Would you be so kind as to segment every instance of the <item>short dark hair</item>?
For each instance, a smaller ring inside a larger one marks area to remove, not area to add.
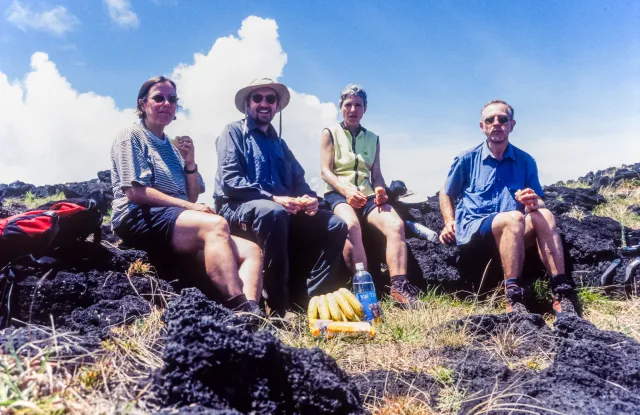
[[[145,100],[151,88],[158,83],[162,83],[167,82],[171,84],[177,92],[176,84],[170,79],[163,76],[158,76],[151,78],[144,82],[139,91],[136,104],[136,115],[141,119],[145,119],[146,113],[142,109],[140,102],[140,100]]]
[[[481,117],[484,110],[484,109],[491,105],[496,104],[502,104],[506,106],[507,105],[509,118],[512,120],[514,119],[514,110],[512,106],[505,101],[503,100],[492,100],[483,106],[481,110]]]

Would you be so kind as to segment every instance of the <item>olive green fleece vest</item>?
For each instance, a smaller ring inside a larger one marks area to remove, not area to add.
[[[333,139],[334,151],[334,164],[333,173],[344,183],[356,187],[367,197],[374,194],[370,176],[372,167],[376,154],[378,136],[362,127],[354,141],[349,130],[343,128],[341,124],[337,124],[332,127],[327,128],[331,133]],[[332,191],[337,191],[327,183],[325,193]]]

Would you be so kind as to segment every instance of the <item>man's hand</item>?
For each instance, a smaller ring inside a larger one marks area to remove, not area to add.
[[[317,198],[311,197],[307,195],[300,196],[296,199],[302,204],[302,211],[309,216],[313,216],[317,213],[318,209],[318,202]]]
[[[215,210],[211,207],[207,205],[198,203],[192,203],[189,209],[190,210],[198,211],[200,212],[212,214],[216,214]]]
[[[376,206],[381,206],[385,204],[388,200],[388,197],[384,188],[380,186],[375,188],[375,202]]]
[[[530,188],[525,188],[527,189],[516,191],[515,196],[516,200],[521,203],[525,206],[525,212],[529,213],[537,210],[544,207],[544,203],[540,197]]]
[[[303,207],[302,203],[296,198],[285,196],[273,196],[273,201],[283,206],[288,214],[294,215],[304,208]]]
[[[455,221],[448,221],[445,225],[440,234],[439,240],[444,244],[452,245],[456,242],[455,233],[456,232],[455,227]]]
[[[192,139],[188,136],[177,136],[176,139],[177,143],[177,147],[179,150],[186,163],[187,167],[192,171],[195,166],[195,150]]]
[[[348,204],[354,208],[362,208],[366,203],[366,196],[355,188],[349,187],[346,191],[345,195],[344,195],[346,199]]]

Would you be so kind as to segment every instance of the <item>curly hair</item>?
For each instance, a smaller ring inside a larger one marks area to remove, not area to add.
[[[339,108],[341,108],[344,101],[348,98],[356,96],[360,97],[363,101],[365,109],[367,106],[367,94],[365,90],[359,85],[355,84],[350,84],[345,87],[342,91],[340,95]]]

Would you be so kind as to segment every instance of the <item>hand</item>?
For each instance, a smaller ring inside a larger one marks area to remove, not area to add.
[[[296,199],[302,204],[302,209],[308,216],[313,216],[317,213],[318,209],[318,202],[317,198],[311,197],[307,195],[300,196]]]
[[[519,190],[515,193],[515,197],[518,202],[523,204],[527,213],[537,210],[545,206],[544,205],[540,197],[530,188],[527,188],[523,190]]]
[[[285,196],[273,196],[273,201],[283,206],[288,214],[294,215],[304,208],[303,207],[302,203],[296,198]]]
[[[211,207],[207,205],[199,203],[192,203],[189,209],[191,210],[212,214],[216,214],[215,210]]]
[[[191,170],[195,167],[195,150],[194,145],[192,139],[188,136],[176,136],[177,143],[177,147],[180,152],[186,163],[187,168]]]
[[[384,188],[384,187],[380,186],[375,188],[375,203],[378,207],[383,205],[388,201],[388,197]]]
[[[362,208],[366,203],[366,196],[362,193],[356,189],[351,187],[346,190],[345,197],[349,205],[355,208]]]
[[[446,223],[440,234],[439,240],[443,244],[449,245],[453,245],[456,241],[455,234],[455,222],[453,220]]]

